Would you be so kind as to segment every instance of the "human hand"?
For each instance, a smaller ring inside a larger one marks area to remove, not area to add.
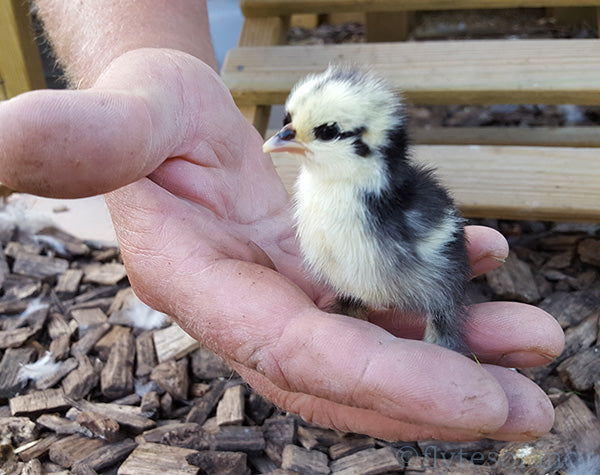
[[[153,307],[173,316],[186,331],[222,356],[258,391],[283,408],[324,426],[391,439],[413,440],[428,438],[463,440],[484,437],[517,440],[534,438],[550,430],[554,410],[543,392],[528,379],[504,367],[544,364],[562,351],[562,332],[553,318],[537,308],[519,304],[498,302],[472,306],[466,341],[484,366],[449,350],[411,339],[422,334],[422,325],[382,312],[373,315],[372,323],[320,311],[333,296],[304,275],[292,227],[289,198],[268,157],[261,153],[262,139],[238,112],[217,74],[194,57],[175,51],[146,49],[129,52],[114,61],[91,89],[79,91],[44,91],[31,93],[0,105],[0,181],[16,189],[47,196],[75,197],[108,192],[107,198],[131,283],[139,297]],[[491,270],[507,254],[506,241],[494,230],[469,226],[470,257],[475,274]]]

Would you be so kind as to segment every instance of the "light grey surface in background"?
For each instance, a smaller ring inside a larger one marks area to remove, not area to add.
[[[238,0],[207,0],[207,5],[211,31],[211,35],[217,58],[219,69],[222,66],[225,55],[228,50],[236,46],[243,22],[243,16],[240,9]]]

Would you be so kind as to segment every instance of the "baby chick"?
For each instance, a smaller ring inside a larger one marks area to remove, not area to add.
[[[339,295],[333,311],[355,316],[365,316],[369,308],[393,308],[406,312],[426,314],[427,320],[425,340],[464,353],[468,352],[462,334],[466,313],[464,300],[465,286],[470,274],[462,219],[447,191],[438,183],[432,171],[411,162],[402,101],[386,82],[372,73],[345,66],[330,66],[323,74],[307,76],[295,86],[287,100],[284,127],[264,145],[264,152],[290,152],[301,156],[301,170],[295,186],[295,213],[299,244],[308,269],[314,277],[329,284]]]

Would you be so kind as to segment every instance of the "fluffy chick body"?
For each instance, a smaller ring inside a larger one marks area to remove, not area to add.
[[[354,314],[367,307],[376,308],[385,307],[427,314],[426,341],[466,352],[461,330],[465,316],[464,289],[470,270],[468,265],[462,221],[451,198],[429,170],[417,166],[410,161],[402,101],[386,83],[373,74],[337,66],[320,75],[310,76],[295,86],[286,103],[287,116],[283,130],[266,144],[266,150],[285,150],[302,154],[301,169],[295,188],[295,212],[299,244],[309,271],[317,278],[333,287],[339,295],[336,311]]]

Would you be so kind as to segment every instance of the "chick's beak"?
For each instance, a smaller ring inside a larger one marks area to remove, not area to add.
[[[266,141],[263,146],[263,152],[267,153],[274,152],[286,152],[298,154],[305,154],[307,150],[306,146],[296,138],[296,133],[291,124],[289,124],[284,127],[275,135]]]

